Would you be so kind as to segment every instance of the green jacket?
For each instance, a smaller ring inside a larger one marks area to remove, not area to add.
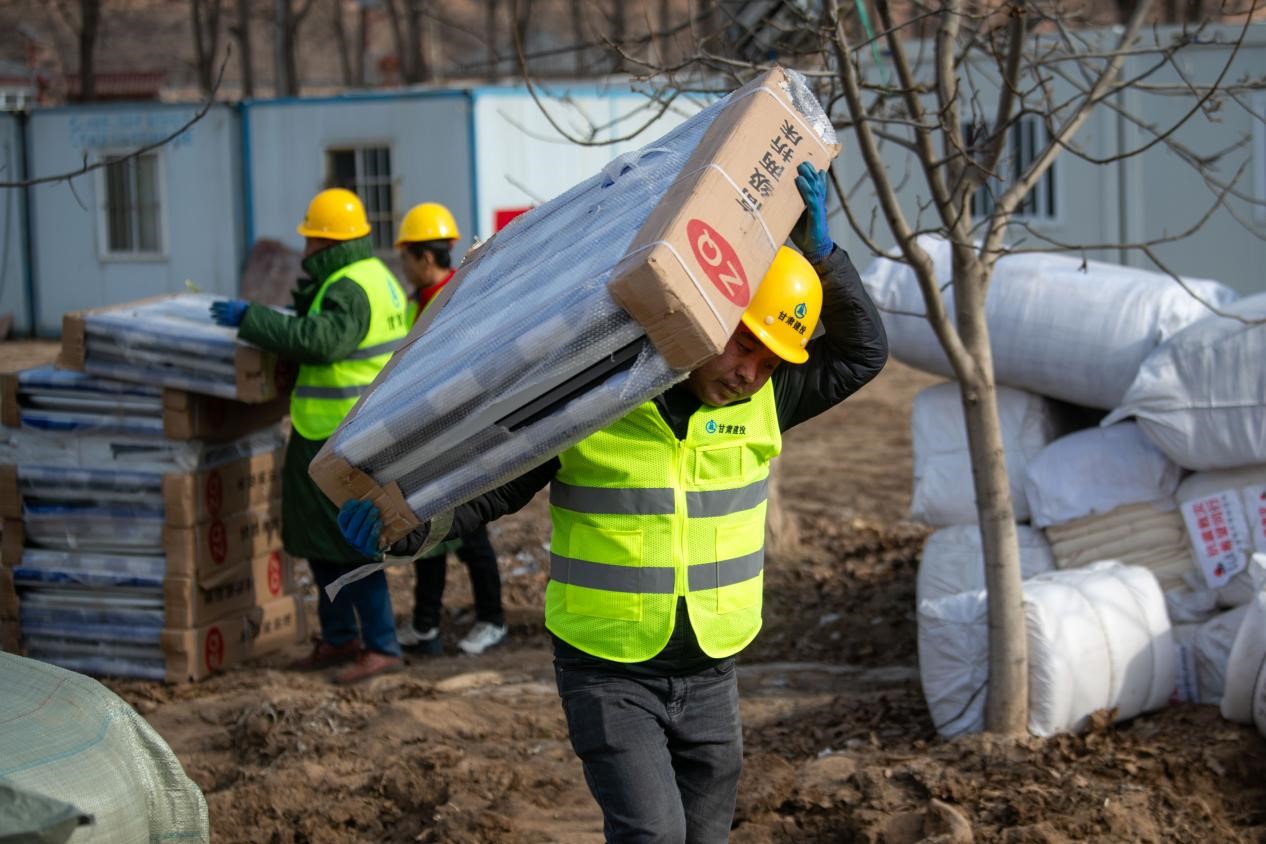
[[[374,255],[369,237],[336,244],[305,259],[303,267],[310,277],[301,280],[293,295],[296,316],[254,304],[247,309],[237,336],[294,363],[327,363],[343,359],[357,348],[370,326],[370,304],[363,290],[350,279],[337,280],[325,293],[320,315],[306,316],[323,280],[344,266]],[[324,444],[325,440],[309,440],[292,431],[285,455],[282,483],[283,542],[286,552],[294,556],[334,563],[356,564],[366,561],[346,543],[336,525],[338,507],[325,496],[308,475],[308,465]]]

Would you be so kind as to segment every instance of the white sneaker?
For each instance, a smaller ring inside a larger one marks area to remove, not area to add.
[[[508,633],[505,625],[496,625],[486,622],[477,622],[468,634],[459,643],[459,649],[468,654],[477,655],[502,642]]]

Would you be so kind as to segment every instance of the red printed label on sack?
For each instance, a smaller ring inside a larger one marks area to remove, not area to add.
[[[745,273],[734,249],[710,224],[698,219],[692,219],[687,222],[686,233],[696,260],[709,279],[726,300],[739,307],[747,307],[751,293]]]
[[[1256,485],[1243,488],[1242,493],[1246,511],[1250,521],[1253,544],[1256,551],[1266,553],[1266,485]]]
[[[1238,490],[1226,490],[1206,497],[1184,502],[1181,508],[1196,562],[1209,588],[1220,588],[1246,567],[1247,555],[1251,550],[1251,541]]]
[[[281,560],[279,552],[274,551],[270,555],[268,562],[268,586],[270,594],[277,597],[281,592],[282,584],[282,577]]]
[[[225,645],[223,637],[218,627],[213,626],[207,632],[204,645],[204,658],[207,668],[212,671],[220,669],[223,665],[225,653]]]
[[[218,516],[223,505],[223,483],[219,470],[211,470],[207,475],[204,494],[207,513],[212,516]]]
[[[227,533],[224,524],[217,518],[210,526],[208,537],[208,550],[214,562],[218,564],[223,563],[227,555]]]

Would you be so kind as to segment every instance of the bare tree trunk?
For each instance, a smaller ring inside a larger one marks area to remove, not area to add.
[[[989,671],[986,727],[993,733],[1019,735],[1027,732],[1028,708],[1027,638],[1014,510],[1008,481],[984,299],[985,274],[972,246],[956,244],[953,248],[955,308],[959,334],[975,368],[971,372],[956,372],[960,382],[984,556],[989,622]]]
[[[500,4],[499,0],[486,0],[485,11],[485,37],[488,66],[487,77],[489,81],[495,81],[499,76],[499,67],[500,57],[498,47],[498,33],[497,18]]]
[[[95,47],[99,28],[101,0],[80,0],[81,24],[79,34],[79,58],[80,100],[90,101],[96,98],[95,73]]]
[[[358,19],[356,39],[355,59],[353,63],[353,85],[357,87],[364,87],[367,79],[367,60],[370,22],[369,9],[364,4],[358,4]]]
[[[588,68],[587,61],[587,55],[588,51],[580,47],[584,40],[583,13],[582,0],[569,0],[569,11],[571,19],[571,31],[574,47],[574,69],[577,76],[581,76],[585,74]]]
[[[237,23],[234,32],[239,44],[239,58],[241,78],[242,94],[243,98],[250,98],[254,96],[254,77],[253,58],[251,50],[250,0],[237,0]]]
[[[405,63],[405,80],[410,83],[417,83],[425,81],[429,75],[423,48],[422,0],[405,0],[405,32],[407,55]]]
[[[387,9],[396,51],[397,71],[400,83],[405,81],[407,75],[405,65],[407,60],[406,55],[407,51],[404,30],[401,20],[401,14],[396,4],[396,0],[385,0],[385,5]]]
[[[219,47],[222,0],[191,0],[191,7],[195,54],[195,63],[201,89],[206,94],[211,94],[215,81],[215,65]]]
[[[521,46],[526,55],[528,51],[529,24],[532,12],[533,0],[517,0],[516,6],[517,14],[514,24],[516,32],[517,43]]]
[[[671,62],[670,55],[672,47],[672,38],[669,32],[672,22],[672,9],[671,0],[660,0],[659,6],[658,25],[661,31],[659,41],[660,61],[666,63]]]
[[[353,77],[352,62],[344,17],[343,0],[330,0],[331,10],[331,26],[335,41],[336,51],[339,63],[341,80],[345,87],[353,87]]]

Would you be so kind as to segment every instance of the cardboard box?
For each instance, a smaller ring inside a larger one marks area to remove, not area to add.
[[[287,395],[296,375],[296,367],[278,358],[275,354],[238,341],[234,351],[235,389],[233,398],[240,402],[263,403]],[[86,320],[96,314],[102,314],[117,310],[131,309],[172,298],[181,294],[166,294],[126,303],[67,313],[63,316],[62,347],[57,363],[61,367],[78,371],[86,371],[87,349]],[[149,383],[161,383],[161,377],[154,375]]]
[[[288,413],[289,399],[286,394],[265,402],[254,404],[168,388],[162,393],[164,438],[175,440],[199,440],[219,442],[235,439],[278,422]],[[18,373],[0,373],[0,425],[13,428],[20,427],[22,403]]]
[[[250,609],[231,613],[216,621],[191,629],[163,629],[160,640],[166,663],[167,682],[183,682],[200,680],[220,670],[284,648],[302,641],[306,635],[307,610],[303,596],[287,595]]]
[[[164,626],[172,629],[198,627],[231,613],[250,609],[295,591],[293,564],[280,550],[275,550],[231,567],[218,585],[210,587],[200,586],[194,578],[167,576],[164,581]]]
[[[189,527],[210,522],[223,516],[266,505],[280,495],[284,448],[243,458],[194,473],[167,474],[162,477],[162,494],[165,524],[172,527]],[[21,520],[23,499],[18,480],[17,466],[0,465],[0,518]]]
[[[281,499],[275,499],[264,505],[192,526],[163,528],[163,552],[168,576],[189,578],[206,588],[222,585],[233,576],[238,565],[270,552],[281,546]],[[3,537],[0,541],[0,563],[11,568],[20,564],[26,544],[24,525],[20,519],[4,519]]]
[[[704,135],[698,147],[635,238],[607,288],[614,300],[641,324],[661,355],[677,370],[691,370],[722,351],[779,248],[783,244],[805,206],[794,183],[797,165],[805,161],[825,170],[838,153],[839,145],[824,145],[791,100],[786,89],[786,71],[777,67],[738,90]]]

